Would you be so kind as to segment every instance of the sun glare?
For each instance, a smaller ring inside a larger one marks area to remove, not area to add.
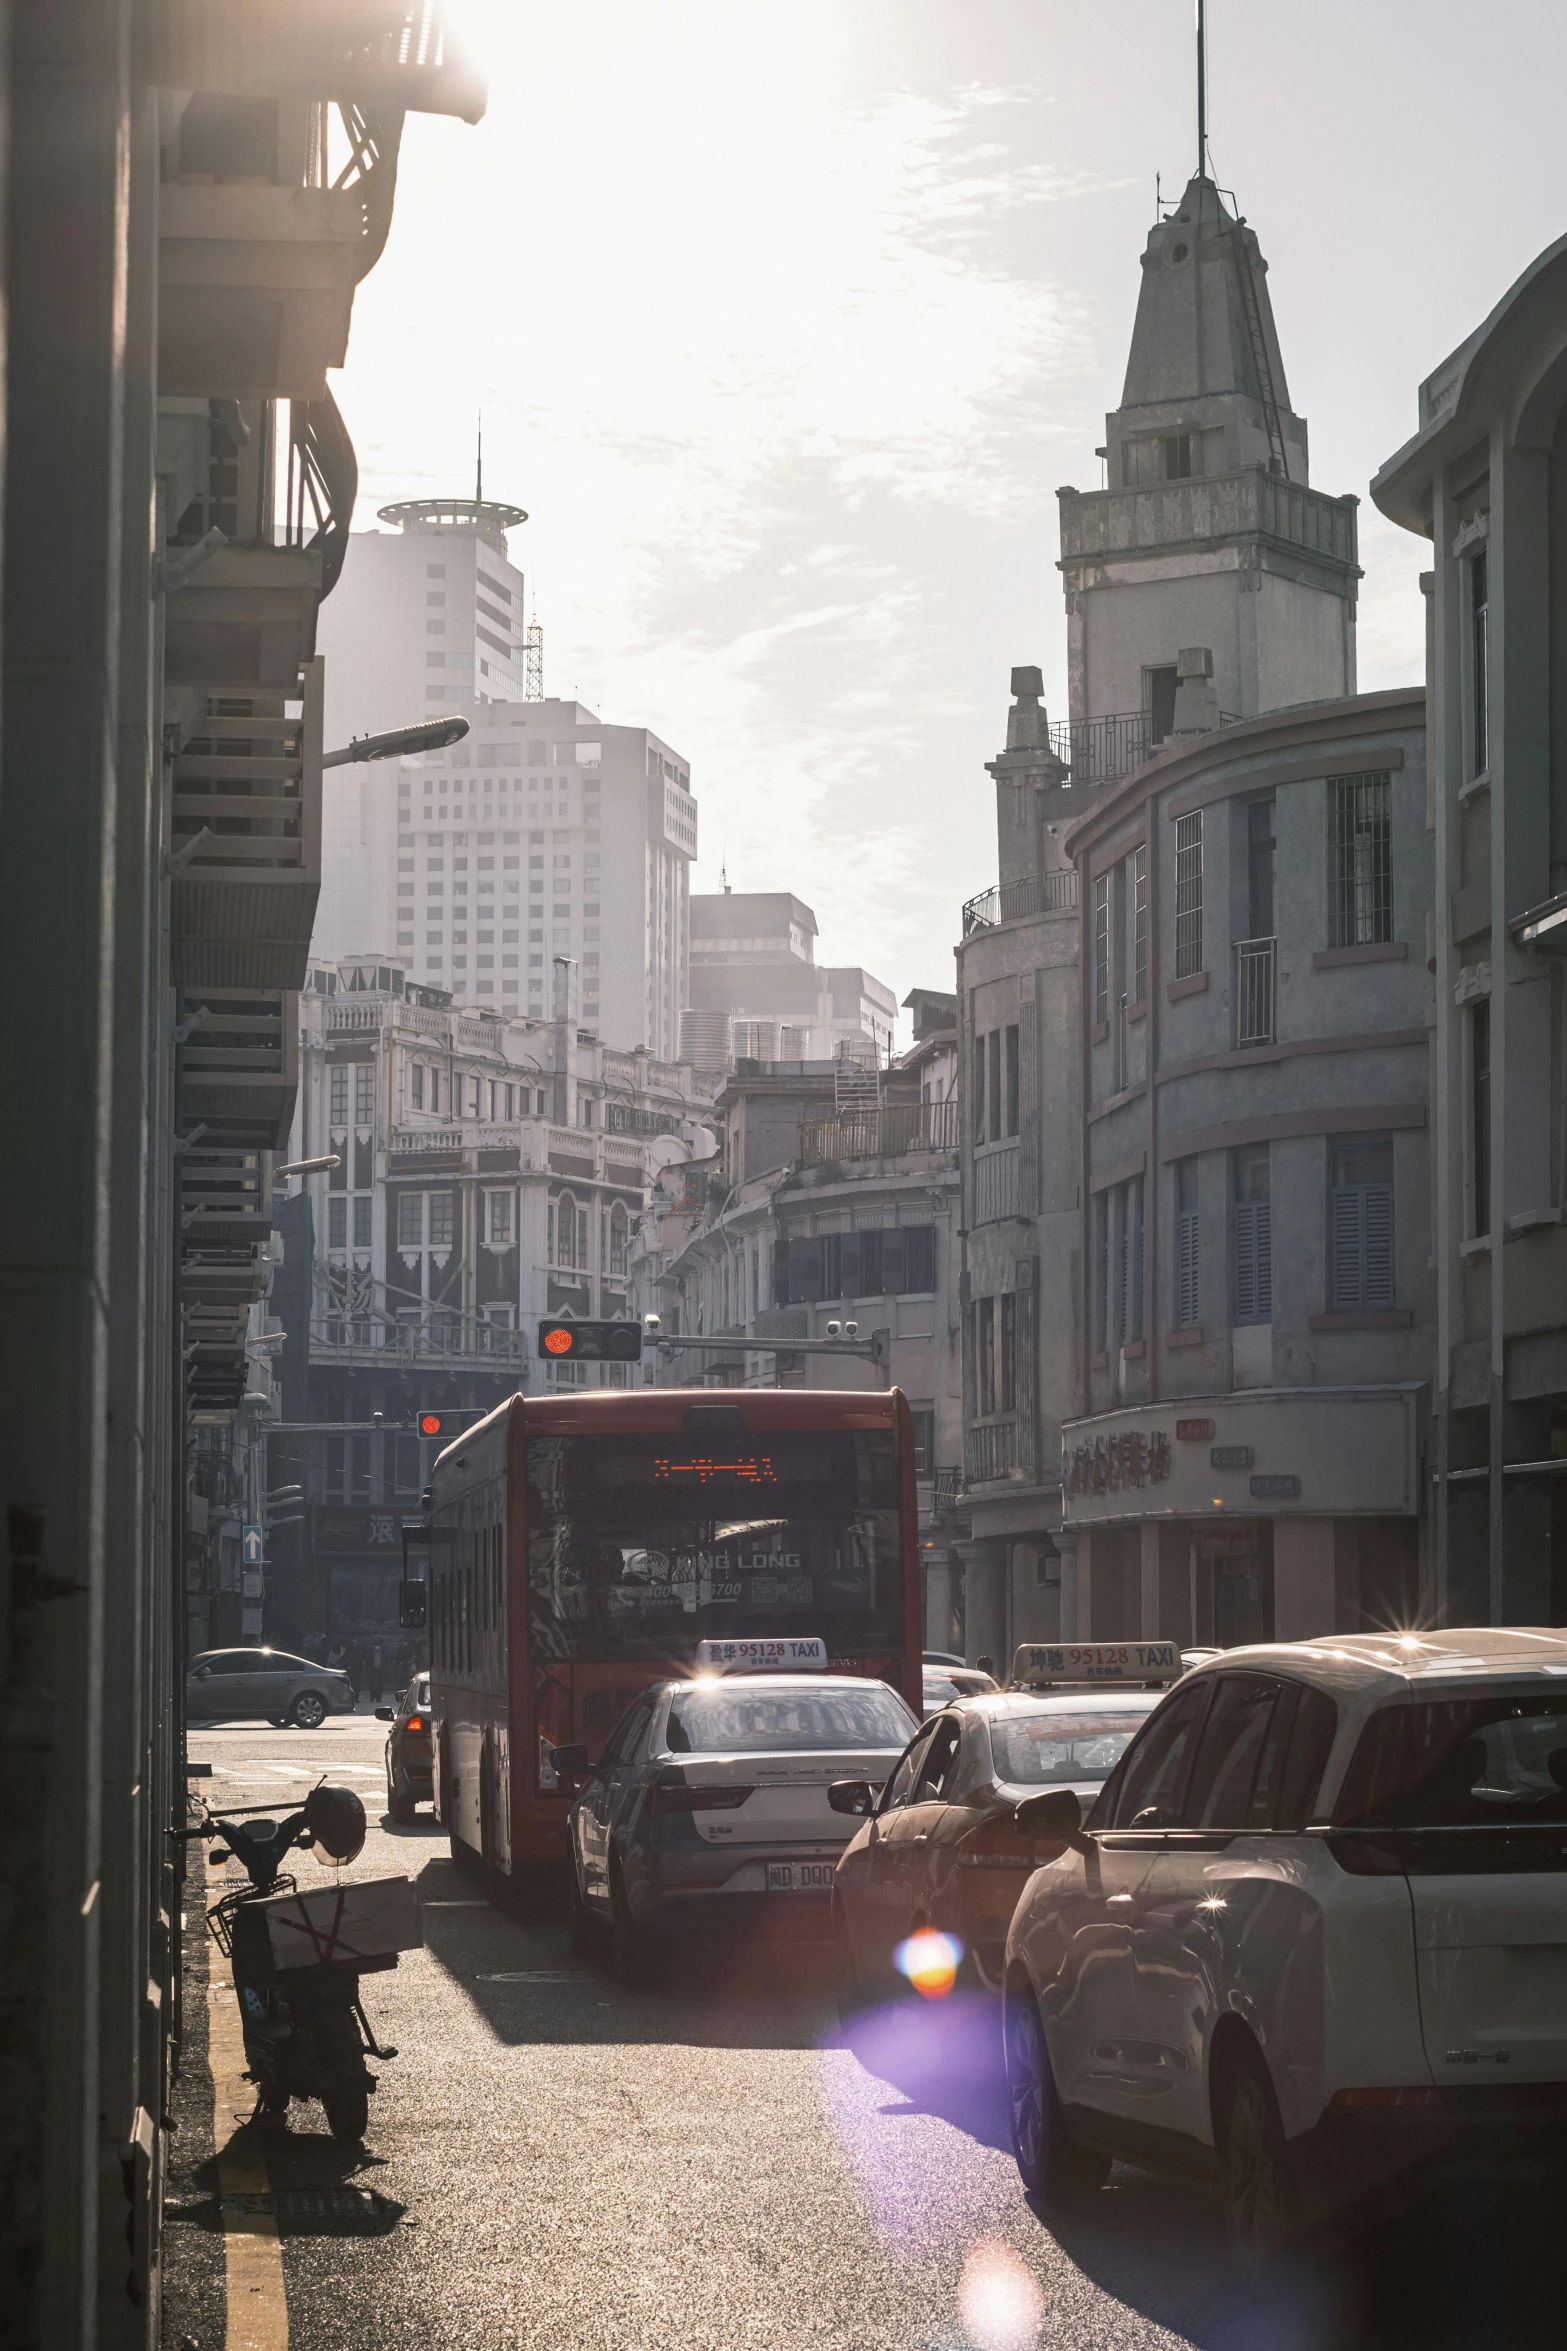
[[[898,1945],[893,1955],[895,1965],[921,1995],[930,1999],[942,1998],[952,1991],[965,1948],[959,1939],[941,1931],[926,1929],[917,1932]]]

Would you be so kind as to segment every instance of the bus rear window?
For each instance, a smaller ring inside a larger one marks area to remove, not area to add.
[[[897,1457],[891,1432],[829,1430],[726,1439],[620,1433],[531,1437],[526,1445],[530,1635],[535,1657],[562,1659],[659,1658],[691,1654],[698,1639],[739,1635],[818,1634],[836,1655],[901,1652],[903,1609]]]

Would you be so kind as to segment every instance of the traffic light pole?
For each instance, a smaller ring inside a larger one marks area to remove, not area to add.
[[[882,1386],[890,1386],[890,1330],[878,1330],[864,1340],[795,1340],[718,1337],[659,1337],[646,1342],[667,1361],[672,1361],[675,1349],[740,1354],[769,1351],[777,1358],[786,1355],[810,1355],[867,1360],[880,1370]]]

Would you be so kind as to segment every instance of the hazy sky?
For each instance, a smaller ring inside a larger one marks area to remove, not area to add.
[[[480,128],[410,116],[390,246],[359,294],[340,398],[360,455],[362,526],[390,497],[462,492],[472,483],[475,409],[485,410],[485,489],[530,510],[510,549],[536,586],[549,692],[579,695],[609,720],[651,725],[689,756],[702,818],[697,887],[791,888],[817,908],[821,960],[864,962],[897,987],[950,986],[960,901],[995,878],[992,787],[981,766],[1003,740],[1009,666],[1040,661],[1053,716],[1066,713],[1055,487],[1097,487],[1104,412],[1118,402],[1157,170],[1178,191],[1195,161],[1192,0],[473,0],[467,14],[491,75],[491,109]],[[1415,428],[1415,386],[1567,224],[1559,167],[1567,8],[1517,0],[1210,0],[1210,144],[1216,173],[1260,235],[1293,405],[1309,419],[1313,484],[1364,496],[1370,474]],[[1420,674],[1419,547],[1362,505],[1361,685],[1369,690]]]

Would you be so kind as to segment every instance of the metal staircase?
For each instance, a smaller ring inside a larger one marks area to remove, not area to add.
[[[863,1050],[858,1050],[847,1041],[840,1042],[834,1065],[834,1090],[835,1112],[841,1115],[847,1111],[877,1111],[880,1106],[880,1070],[874,1058],[875,1045],[867,1038]]]

